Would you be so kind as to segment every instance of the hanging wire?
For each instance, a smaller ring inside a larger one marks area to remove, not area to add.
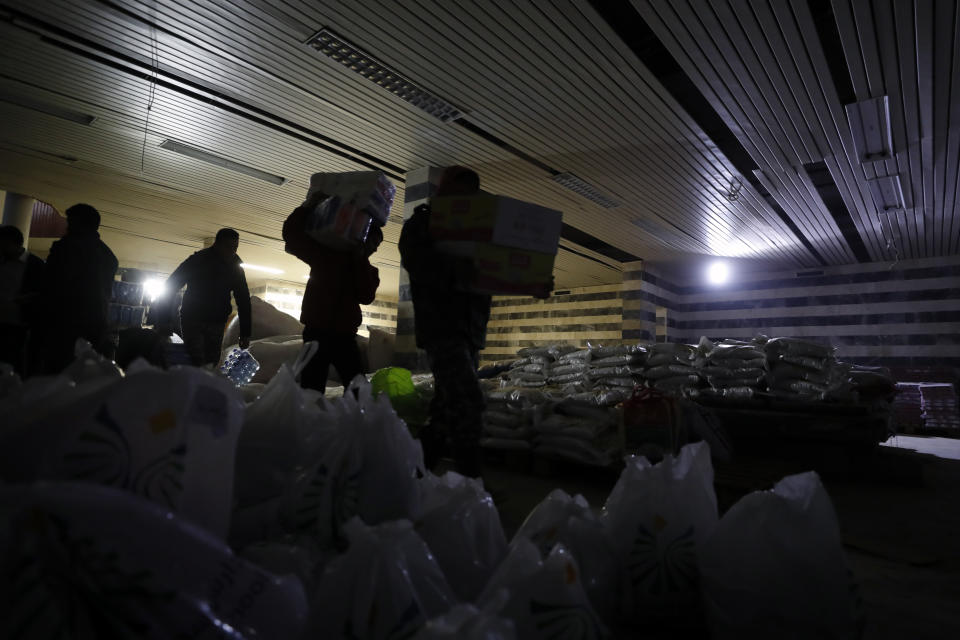
[[[889,237],[883,227],[883,213],[890,214],[892,210],[882,210],[878,209],[878,220],[880,224],[880,228],[882,237],[885,241],[887,250],[893,252],[894,256],[894,260],[888,269],[891,270],[900,262],[900,254],[898,245],[895,238],[892,225],[888,217],[887,222],[887,226],[889,230]],[[904,211],[901,209],[895,209],[893,213]]]
[[[149,81],[148,99],[143,134],[141,154],[141,173],[145,173],[145,155],[151,111],[155,101],[156,91],[156,83],[158,75],[159,55],[159,50],[156,32],[156,28],[151,25],[150,48],[151,70],[151,77]]]
[[[728,189],[723,194],[729,202],[734,202],[739,199],[743,184],[741,178],[735,176],[731,177]]]

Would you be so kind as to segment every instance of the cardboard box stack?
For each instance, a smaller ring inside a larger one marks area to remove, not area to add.
[[[475,267],[475,279],[470,286],[471,290],[482,293],[510,295],[539,294],[550,284],[562,226],[561,212],[502,196],[481,194],[470,197],[439,197],[431,199],[430,231],[440,250],[447,253],[472,259]]]
[[[382,172],[376,171],[328,173],[312,174],[308,198],[317,191],[328,195],[312,212],[307,223],[308,233],[319,242],[330,247],[345,249],[364,241],[372,225],[383,226],[386,222],[395,197],[396,188]]]

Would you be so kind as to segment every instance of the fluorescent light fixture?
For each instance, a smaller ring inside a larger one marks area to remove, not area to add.
[[[148,300],[153,301],[165,294],[166,290],[165,283],[162,279],[152,278],[143,282],[143,289]]]
[[[96,116],[80,112],[64,107],[38,100],[25,96],[12,94],[4,91],[0,91],[0,101],[47,114],[56,117],[83,125],[89,126],[97,119]]]
[[[846,112],[853,136],[854,145],[861,163],[871,163],[892,158],[893,152],[888,95],[849,104],[845,106]]]
[[[304,42],[332,60],[346,67],[407,102],[444,122],[454,120],[461,115],[461,110],[426,90],[366,52],[347,41],[325,26]]]
[[[277,185],[283,185],[287,179],[222,157],[195,147],[168,139],[158,145],[162,148],[245,175]]]
[[[893,175],[878,178],[868,181],[874,201],[880,211],[887,211],[901,209],[905,209],[905,203],[901,180],[899,175]]]
[[[707,270],[707,278],[710,283],[714,285],[721,285],[727,282],[730,274],[728,265],[720,260],[710,265]]]
[[[246,263],[241,263],[241,267],[251,270],[260,271],[267,273],[274,274],[281,274],[285,272],[279,269]]]
[[[620,203],[604,194],[597,188],[569,172],[565,172],[553,176],[552,179],[559,184],[573,191],[579,195],[605,208],[615,208],[621,205]]]

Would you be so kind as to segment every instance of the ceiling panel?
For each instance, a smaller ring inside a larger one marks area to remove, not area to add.
[[[806,1],[632,0],[637,11],[746,148],[788,222],[746,181],[736,200],[723,195],[739,171],[595,8],[582,0],[429,0],[344,2],[304,0],[38,0],[28,3],[0,0],[10,15],[0,23],[0,90],[92,113],[99,119],[87,128],[0,102],[5,125],[0,144],[0,186],[30,188],[62,205],[81,198],[102,199],[112,234],[153,238],[187,251],[220,226],[235,225],[259,248],[283,262],[278,225],[302,197],[311,173],[379,167],[400,180],[405,172],[425,165],[467,164],[480,171],[485,189],[560,209],[567,223],[622,251],[656,262],[694,254],[737,256],[789,267],[818,264],[804,240],[829,264],[851,263],[857,258],[802,165],[824,161],[872,261],[959,251],[954,210],[958,166],[953,71],[956,67],[956,8],[946,3],[834,3],[837,30],[846,47],[856,98],[894,95],[896,158],[877,169],[882,174],[901,173],[913,207],[904,214],[878,214],[867,181],[878,173],[858,163],[843,110]],[[464,111],[462,123],[442,123],[302,43],[325,26]],[[568,288],[619,280],[617,260],[565,240],[557,262],[557,285]],[[167,137],[288,179],[279,187],[158,148]],[[556,172],[572,172],[621,204],[607,210],[551,180]],[[378,260],[395,266],[398,225],[389,224]],[[42,158],[44,153],[77,157],[73,165]]]

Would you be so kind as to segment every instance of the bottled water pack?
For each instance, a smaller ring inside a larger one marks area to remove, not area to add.
[[[248,384],[253,378],[261,366],[248,350],[244,349],[234,348],[226,358],[221,368],[221,372],[234,382],[235,386],[242,386]]]

